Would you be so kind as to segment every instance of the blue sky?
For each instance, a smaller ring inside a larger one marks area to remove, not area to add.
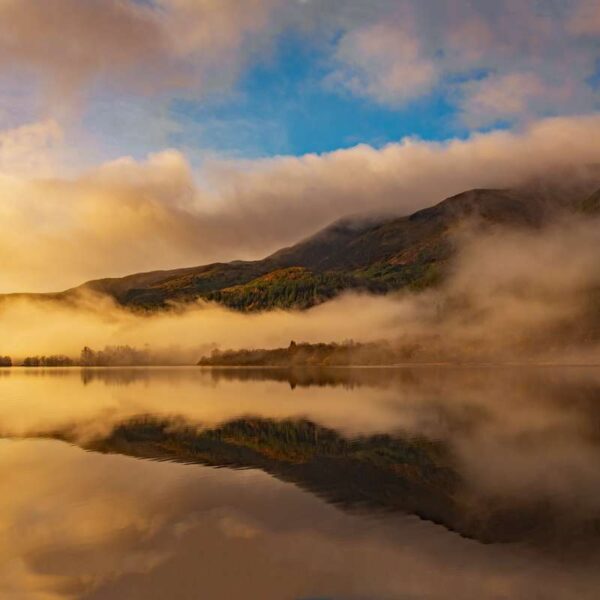
[[[57,120],[90,164],[129,154],[138,159],[169,146],[187,153],[195,164],[205,156],[254,158],[328,152],[366,143],[377,148],[408,136],[426,140],[448,140],[494,129],[517,129],[543,117],[592,113],[599,108],[600,9],[596,0],[459,0],[446,4],[431,0],[243,0],[148,0],[98,1],[54,0],[54,4],[38,5],[39,16],[27,12],[5,15],[13,25],[0,40],[0,49],[18,69],[18,77],[0,64],[0,125],[4,114],[16,115],[11,126],[25,120],[23,107],[30,104],[29,121],[41,115]],[[56,31],[46,25],[56,17],[53,7],[61,5],[65,12]],[[14,86],[25,102],[14,105]]]
[[[409,136],[427,140],[463,139],[476,132],[519,127],[532,120],[549,116],[574,115],[597,110],[600,73],[600,25],[596,31],[594,8],[588,0],[553,2],[457,2],[454,17],[442,9],[436,18],[435,3],[385,0],[374,3],[371,11],[362,4],[359,18],[339,26],[340,3],[332,2],[333,11],[319,13],[330,26],[321,25],[320,35],[308,35],[305,29],[286,26],[277,31],[269,53],[247,62],[230,88],[219,93],[170,99],[167,113],[177,125],[168,140],[172,145],[192,151],[196,148],[247,158],[286,154],[323,153],[364,143],[377,147]],[[422,86],[415,73],[433,71]],[[326,7],[325,3],[314,0],[309,5]]]
[[[410,135],[431,140],[439,140],[454,136],[465,137],[470,131],[458,122],[455,109],[438,90],[402,106],[386,106],[327,85],[327,54],[308,45],[299,36],[289,35],[281,38],[271,59],[254,66],[239,81],[234,92],[197,100],[173,100],[170,109],[171,115],[182,125],[183,131],[172,136],[170,141],[177,146],[192,146],[198,143],[208,144],[214,149],[223,153],[249,157],[288,154],[296,155],[327,152],[364,143],[378,147]]]

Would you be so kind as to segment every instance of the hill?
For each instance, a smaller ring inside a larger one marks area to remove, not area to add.
[[[570,190],[532,185],[520,189],[475,189],[450,197],[436,205],[408,216],[376,219],[345,219],[335,223],[311,237],[260,260],[222,263],[165,271],[157,271],[116,278],[91,281],[79,287],[46,297],[69,299],[84,289],[108,294],[125,307],[149,310],[164,308],[174,302],[213,301],[237,310],[252,311],[280,308],[307,308],[334,297],[346,289],[382,293],[402,289],[420,289],[439,282],[455,249],[454,234],[467,225],[481,230],[498,224],[522,228],[539,228],[560,211],[577,211],[583,214],[598,213],[600,192],[589,186]]]

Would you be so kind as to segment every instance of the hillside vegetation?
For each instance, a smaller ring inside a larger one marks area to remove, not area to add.
[[[220,263],[182,269],[136,274],[121,278],[96,280],[51,297],[69,299],[84,289],[107,294],[124,306],[145,310],[165,308],[175,303],[185,303],[200,300],[215,302],[239,311],[257,311],[273,309],[304,309],[328,300],[347,290],[352,290],[380,294],[403,289],[423,289],[441,281],[456,250],[455,235],[466,226],[481,232],[498,225],[530,229],[540,228],[556,215],[571,212],[587,215],[600,213],[600,192],[595,184],[568,190],[532,186],[521,189],[480,189],[467,191],[447,199],[434,206],[404,217],[342,220],[293,246],[281,250],[261,260]]]

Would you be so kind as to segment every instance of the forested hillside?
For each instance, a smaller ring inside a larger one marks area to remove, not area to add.
[[[404,217],[342,220],[297,244],[257,261],[236,261],[168,271],[158,271],[117,278],[92,281],[52,297],[69,298],[86,289],[111,295],[119,304],[136,309],[155,310],[177,303],[203,300],[215,302],[240,311],[253,311],[274,309],[307,308],[332,298],[348,289],[379,294],[402,289],[421,289],[435,284],[442,279],[456,249],[456,234],[463,228],[470,227],[481,233],[494,226],[537,229],[563,213],[595,214],[600,211],[600,191],[593,186],[581,187],[568,192],[532,186],[518,190],[492,189],[471,190],[447,199],[434,206]]]

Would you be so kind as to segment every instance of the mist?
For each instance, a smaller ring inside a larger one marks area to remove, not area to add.
[[[484,230],[466,226],[455,235],[458,251],[441,286],[418,292],[402,292],[381,296],[349,293],[305,311],[270,311],[259,313],[242,313],[204,302],[173,306],[167,310],[148,313],[134,312],[115,303],[112,299],[85,292],[69,302],[44,298],[8,297],[0,304],[0,325],[3,331],[0,353],[18,360],[29,355],[65,354],[76,358],[85,345],[98,350],[110,345],[127,345],[150,349],[165,364],[194,364],[213,349],[266,348],[287,347],[291,340],[299,342],[387,341],[400,347],[409,345],[417,348],[412,359],[419,362],[442,361],[469,361],[480,362],[538,360],[584,363],[600,361],[600,323],[599,310],[600,268],[597,259],[600,248],[600,224],[597,218],[565,217],[537,231],[516,230],[499,227]]]

